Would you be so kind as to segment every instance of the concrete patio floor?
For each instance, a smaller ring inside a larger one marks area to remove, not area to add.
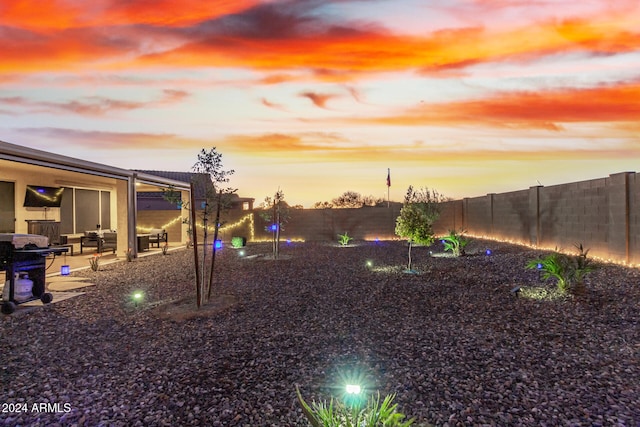
[[[62,265],[68,265],[71,271],[90,268],[90,259],[94,257],[94,252],[87,251],[81,255],[79,251],[75,251],[72,257],[69,253],[56,256],[51,256],[47,258],[47,268],[46,272],[47,278],[54,276],[60,276],[61,272]],[[108,264],[113,262],[126,261],[126,257],[124,253],[120,254],[107,251],[100,256],[100,265]],[[162,253],[162,249],[153,247],[146,251],[138,253],[138,258]],[[178,244],[169,245],[169,250],[173,250],[185,246]]]

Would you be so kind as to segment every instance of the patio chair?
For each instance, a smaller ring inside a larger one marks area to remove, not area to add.
[[[80,237],[80,253],[83,253],[84,248],[94,248],[94,252],[101,253],[110,250],[115,254],[117,247],[117,233],[113,232],[104,232],[102,236],[101,236],[96,232],[85,231],[85,235]]]

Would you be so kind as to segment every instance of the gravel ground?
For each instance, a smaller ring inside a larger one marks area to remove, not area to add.
[[[193,293],[192,253],[183,250],[102,266],[99,271],[83,270],[72,275],[88,277],[97,285],[86,289],[87,294],[25,313],[0,317],[1,364],[0,369],[0,425],[57,426],[308,426],[294,398],[296,384],[309,402],[340,395],[340,385],[351,377],[363,382],[369,392],[396,393],[400,411],[416,419],[416,425],[579,426],[640,426],[640,270],[606,264],[589,276],[585,294],[553,302],[519,298],[509,291],[516,286],[542,286],[535,271],[524,270],[525,263],[541,253],[523,247],[477,240],[468,245],[470,255],[461,258],[429,257],[428,248],[414,248],[415,267],[421,274],[402,273],[407,247],[400,242],[364,242],[345,249],[328,244],[296,243],[282,248],[283,259],[274,261],[260,255],[271,250],[268,244],[249,245],[243,259],[229,246],[218,254],[214,309],[200,310],[201,317],[185,319],[194,305],[167,304]],[[145,300],[136,307],[129,298],[136,288],[145,291]],[[486,246],[494,251],[489,257],[484,252]]]

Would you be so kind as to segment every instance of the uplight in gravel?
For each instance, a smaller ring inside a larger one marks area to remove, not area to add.
[[[347,384],[346,386],[346,390],[347,394],[360,394],[361,392],[361,386],[357,384]]]
[[[370,268],[373,267],[374,264],[372,260],[367,260],[366,262],[366,266]]]
[[[141,291],[137,291],[132,294],[132,298],[135,305],[137,307],[139,303],[143,300],[144,296],[143,292]]]

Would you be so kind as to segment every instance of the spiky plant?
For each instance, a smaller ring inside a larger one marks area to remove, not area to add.
[[[469,241],[463,237],[464,231],[458,233],[454,230],[450,230],[448,235],[442,238],[443,243],[445,251],[451,251],[453,256],[458,257],[465,254],[465,250],[464,249],[469,242]]]
[[[319,403],[313,402],[309,405],[303,398],[298,387],[296,387],[296,393],[304,414],[312,427],[410,427],[413,423],[414,419],[404,420],[406,416],[398,411],[398,405],[393,403],[395,396],[394,394],[386,396],[381,402],[379,393],[375,397],[371,395],[365,406],[355,405],[350,406],[332,398],[328,403],[324,401]]]

